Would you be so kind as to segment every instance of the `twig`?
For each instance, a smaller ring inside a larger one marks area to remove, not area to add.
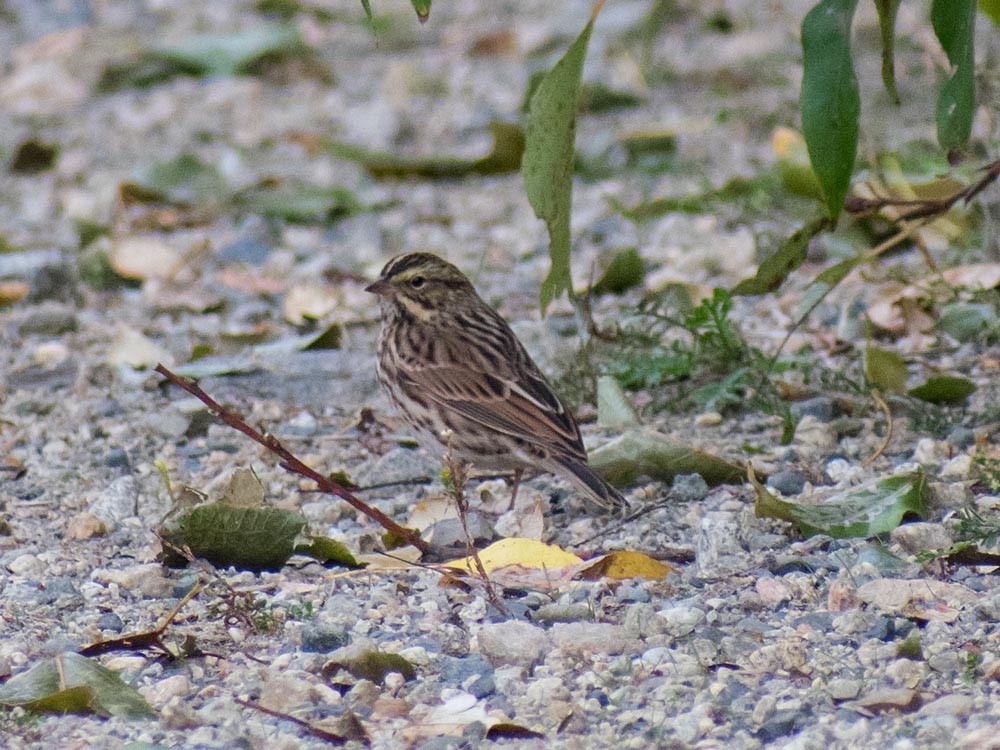
[[[468,478],[469,464],[458,461],[452,452],[449,439],[449,444],[444,459],[449,472],[452,494],[465,538],[467,559],[471,558],[475,565],[477,573],[483,584],[487,600],[500,612],[509,619],[512,615],[497,593],[481,560],[468,526],[468,504],[464,494],[464,486]]]
[[[164,617],[156,628],[150,631],[130,634],[116,638],[98,642],[85,647],[79,650],[79,654],[85,656],[94,656],[118,650],[140,650],[148,648],[157,648],[169,656],[176,659],[176,655],[162,642],[162,636],[174,619],[190,600],[197,596],[204,588],[200,581],[191,588],[168,615]]]
[[[289,714],[265,707],[259,703],[235,697],[234,700],[237,704],[279,719],[290,722],[304,729],[312,735],[338,746],[345,745],[349,738],[336,734]],[[367,736],[362,740],[368,745]]]
[[[955,192],[950,195],[934,199],[899,199],[888,197],[865,198],[852,197],[845,202],[845,209],[849,212],[855,214],[873,213],[888,207],[902,207],[910,209],[901,213],[897,220],[915,220],[935,217],[946,212],[959,202],[968,202],[1000,177],[1000,158],[981,168],[983,175],[980,179]]]
[[[322,491],[337,496],[357,510],[375,521],[392,534],[404,540],[424,553],[429,552],[429,546],[417,533],[398,524],[376,508],[370,506],[359,499],[350,491],[306,465],[271,434],[254,429],[236,412],[222,406],[201,389],[194,381],[177,375],[159,363],[155,371],[203,402],[213,414],[229,426],[241,432],[279,457],[281,466],[288,471],[314,481]]]
[[[893,434],[893,428],[894,424],[890,408],[877,390],[873,389],[871,395],[886,416],[886,431],[882,441],[874,453],[862,462],[862,467],[869,467],[885,450],[888,446]]]

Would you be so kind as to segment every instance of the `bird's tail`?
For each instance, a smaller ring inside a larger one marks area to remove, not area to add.
[[[569,480],[594,503],[603,509],[619,509],[627,506],[627,502],[624,496],[604,479],[593,471],[585,462],[571,458],[562,458],[557,460],[562,471],[558,472]]]

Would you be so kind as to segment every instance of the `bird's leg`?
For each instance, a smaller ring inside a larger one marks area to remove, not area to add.
[[[511,498],[510,500],[511,508],[515,507],[514,506],[522,475],[524,471],[523,469],[515,469],[513,475],[511,482]]]

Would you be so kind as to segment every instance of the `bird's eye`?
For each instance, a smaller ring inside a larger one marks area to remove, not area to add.
[[[412,287],[417,288],[421,288],[425,283],[425,278],[421,276],[416,276],[411,279],[410,283]]]

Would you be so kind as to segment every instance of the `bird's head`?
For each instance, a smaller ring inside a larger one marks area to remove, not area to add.
[[[384,306],[388,304],[398,306],[419,319],[425,321],[463,306],[478,298],[470,281],[457,267],[433,254],[424,252],[415,252],[394,257],[386,264],[377,280],[365,289],[379,296]]]

